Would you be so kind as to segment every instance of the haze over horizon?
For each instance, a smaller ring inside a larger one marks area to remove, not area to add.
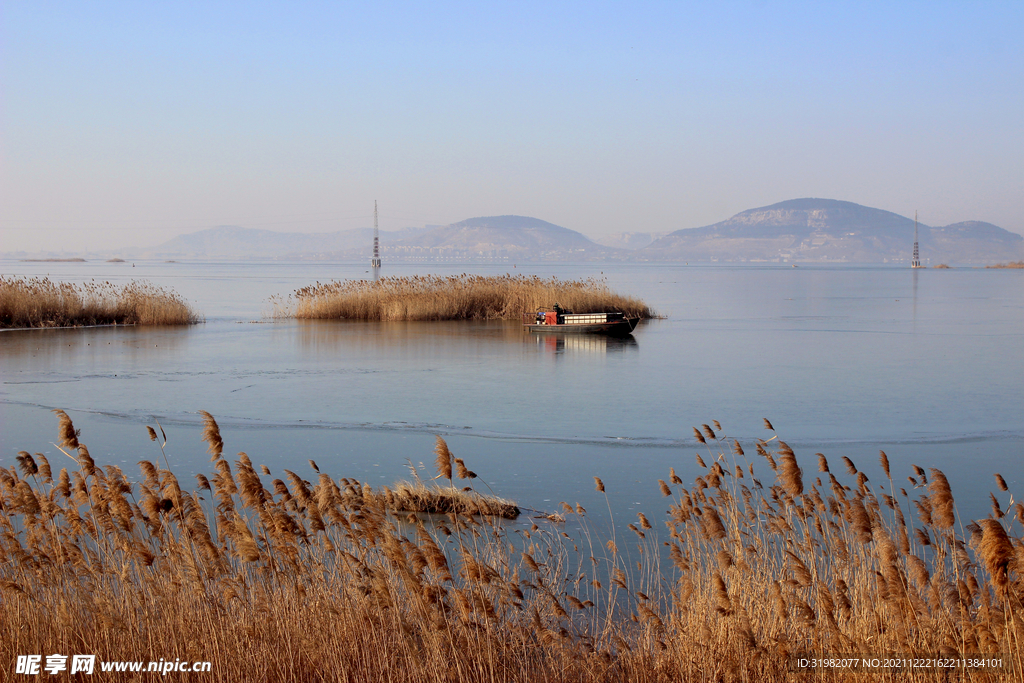
[[[223,224],[297,232],[326,232],[372,226],[373,200],[379,201],[382,229],[453,223],[470,217],[515,214],[539,218],[596,237],[629,231],[665,232],[714,224],[744,210],[802,197],[832,198],[884,209],[936,226],[977,219],[1024,234],[1020,200],[1024,193],[1024,43],[1019,35],[1024,9],[1020,3],[862,3],[841,7],[808,3],[653,3],[644,5],[519,3],[511,7],[460,3],[292,4],[190,3],[167,6],[113,2],[85,5],[53,2],[5,4],[0,33],[0,251],[54,249],[81,250],[154,245],[180,234]]]

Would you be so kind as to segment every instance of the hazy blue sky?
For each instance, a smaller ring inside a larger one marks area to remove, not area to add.
[[[532,215],[592,235],[629,231],[665,231],[714,223],[745,209],[808,195],[842,199],[901,213],[935,226],[974,218],[1024,233],[1024,2],[483,2],[279,2],[57,2],[6,0],[0,8],[0,250],[151,245],[180,233],[225,223],[278,230],[325,231],[371,225],[373,200],[380,201],[382,228],[450,222],[478,215]]]

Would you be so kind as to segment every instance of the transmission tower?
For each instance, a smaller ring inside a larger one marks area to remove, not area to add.
[[[912,268],[920,268],[922,267],[919,256],[918,231],[918,220],[917,211],[915,211],[915,230],[913,251],[912,264]]]
[[[373,247],[373,253],[371,261],[371,266],[374,268],[378,268],[382,266],[379,251],[379,240],[378,217],[377,203],[375,199],[374,218]],[[915,259],[916,257],[916,246],[915,248]]]

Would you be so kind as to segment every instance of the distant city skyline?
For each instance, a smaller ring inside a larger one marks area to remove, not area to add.
[[[374,199],[379,202],[382,231],[502,214],[533,216],[598,238],[621,232],[667,232],[715,223],[747,209],[803,197],[835,198],[890,211],[936,226],[977,219],[1024,234],[1024,87],[1024,6],[1020,3],[761,3],[475,3],[179,3],[6,3],[0,28],[0,250],[81,250],[154,245],[177,235],[222,224],[306,233],[372,227]]]

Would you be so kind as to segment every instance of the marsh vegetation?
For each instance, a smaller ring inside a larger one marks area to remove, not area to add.
[[[106,282],[92,282],[81,285],[64,282],[54,282],[47,278],[0,277],[0,328],[63,327],[113,324],[128,325],[185,325],[200,322],[201,316],[176,293],[155,286],[147,282],[133,281],[121,286]]]
[[[273,300],[277,316],[316,319],[340,319],[386,321],[438,320],[518,320],[525,314],[551,308],[556,302],[566,310],[578,313],[605,312],[622,312],[628,317],[651,318],[655,313],[639,299],[612,292],[604,281],[591,278],[574,280],[545,279],[534,276],[486,276],[464,274],[455,276],[428,275],[404,277],[387,277],[376,280],[352,280],[311,285],[298,290],[286,298]]]
[[[85,263],[86,259],[78,257],[72,258],[49,258],[27,259],[21,259],[21,262],[43,262],[66,263]]]
[[[0,649],[7,661],[30,652],[91,652],[106,660],[174,658],[212,661],[214,680],[487,681],[787,681],[790,656],[802,653],[1002,656],[1008,669],[970,676],[972,680],[1006,680],[1006,671],[1021,671],[1024,583],[1023,505],[1010,505],[1006,482],[996,474],[989,518],[963,524],[943,472],[916,467],[903,481],[892,477],[884,452],[879,457],[886,479],[874,483],[846,457],[839,472],[819,453],[816,474],[806,475],[791,448],[775,437],[754,442],[751,456],[716,425],[695,429],[701,475],[687,486],[672,468],[657,485],[665,515],[611,521],[566,500],[555,513],[515,523],[458,509],[442,515],[410,513],[394,491],[323,473],[313,460],[308,476],[255,466],[244,452],[230,465],[215,418],[203,412],[212,470],[190,487],[175,476],[162,453],[167,437],[148,427],[157,459],[140,461],[138,478],[96,463],[66,414],[57,410],[62,464],[24,451],[0,476]],[[456,491],[479,480],[439,437],[435,453],[438,487]],[[935,681],[930,670],[876,674],[871,680]],[[861,673],[818,671],[814,680],[864,680]],[[598,493],[616,485],[594,477]]]

